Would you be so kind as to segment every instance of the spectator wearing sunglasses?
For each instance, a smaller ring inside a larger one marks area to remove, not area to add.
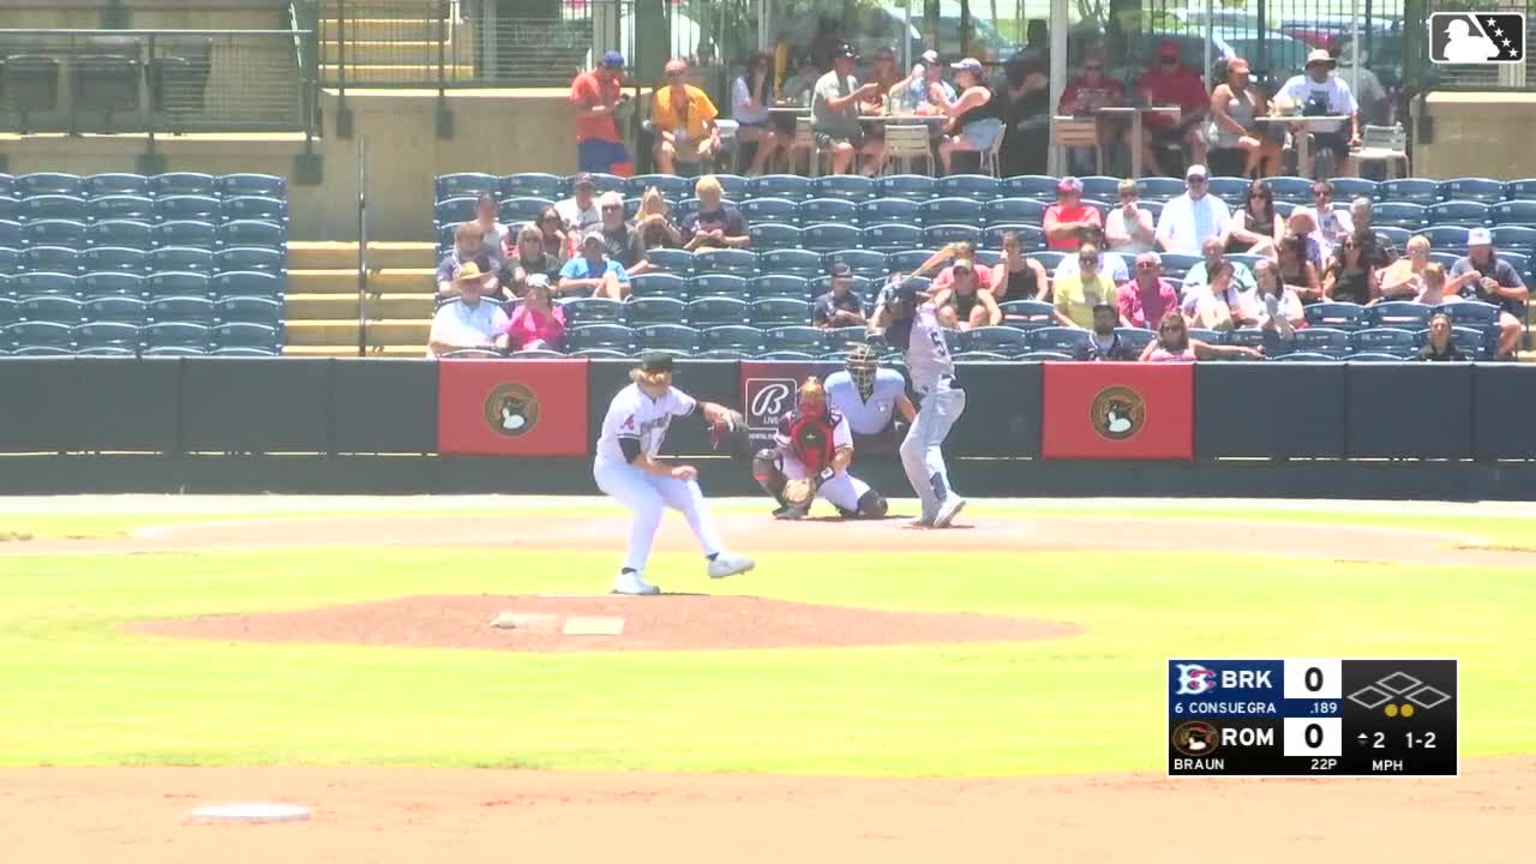
[[[732,116],[738,123],[737,140],[739,144],[753,144],[755,148],[753,159],[747,170],[748,175],[763,174],[769,160],[784,144],[772,123],[771,105],[773,101],[774,77],[771,58],[765,53],[759,52],[751,55],[746,71],[734,83],[732,89]]]
[[[1223,244],[1228,252],[1262,255],[1273,255],[1275,243],[1285,234],[1286,224],[1275,207],[1273,193],[1268,183],[1263,180],[1255,180],[1249,187],[1244,205],[1234,214]]]
[[[1117,191],[1120,206],[1111,210],[1105,218],[1104,232],[1108,248],[1116,253],[1137,254],[1153,251],[1155,247],[1155,224],[1151,211],[1141,206],[1139,198],[1139,183],[1134,179],[1124,179],[1118,184]]]
[[[1114,304],[1117,299],[1117,292],[1112,280],[1100,271],[1101,259],[1099,249],[1091,244],[1083,247],[1077,254],[1078,273],[1058,280],[1053,289],[1053,302],[1059,317],[1064,317],[1080,328],[1089,329],[1093,323],[1093,309],[1100,304]]]
[[[1216,358],[1232,358],[1241,357],[1258,359],[1263,356],[1259,350],[1244,346],[1231,346],[1213,345],[1190,337],[1189,328],[1184,319],[1176,312],[1170,312],[1159,322],[1157,338],[1148,343],[1141,356],[1141,362],[1191,362]]]
[[[1378,275],[1365,258],[1363,245],[1357,236],[1351,235],[1342,238],[1334,249],[1324,274],[1322,288],[1325,299],[1337,302],[1347,302],[1366,305],[1379,297]]]
[[[1324,259],[1331,255],[1335,246],[1345,237],[1354,235],[1356,232],[1351,213],[1347,210],[1336,209],[1334,205],[1334,188],[1332,183],[1327,180],[1318,180],[1313,185],[1312,191],[1315,207],[1316,230],[1313,236],[1317,239],[1321,255]]]
[[[654,151],[658,173],[675,174],[677,163],[710,166],[719,147],[720,137],[715,121],[719,111],[704,90],[686,83],[687,63],[681,59],[667,62],[664,71],[666,83],[654,91],[652,104],[651,119],[656,140]]]
[[[1117,252],[1105,251],[1103,241],[1103,231],[1096,225],[1089,225],[1079,230],[1076,251],[1080,253],[1083,247],[1092,246],[1098,250],[1099,264],[1099,271],[1106,276],[1116,285],[1123,283],[1131,278],[1132,272],[1124,256]],[[1078,273],[1080,256],[1076,254],[1067,254],[1058,264],[1052,274],[1052,280],[1057,281]]]
[[[546,209],[541,213],[536,224],[544,252],[563,264],[572,254],[574,241],[568,232],[566,219],[559,211],[558,205]]]
[[[1112,145],[1117,138],[1123,138],[1128,127],[1119,117],[1099,113],[1100,109],[1124,104],[1125,98],[1124,85],[1120,81],[1105,75],[1105,64],[1101,55],[1094,53],[1085,59],[1081,75],[1070,80],[1063,91],[1058,104],[1058,113],[1071,116],[1095,118],[1098,147],[1102,150]],[[1080,167],[1087,164],[1085,153],[1088,148],[1073,148],[1072,163]]]
[[[1190,165],[1186,173],[1186,193],[1173,198],[1165,205],[1158,223],[1156,234],[1157,240],[1163,251],[1182,254],[1199,254],[1205,241],[1212,238],[1222,238],[1227,234],[1231,221],[1230,209],[1219,197],[1209,194],[1207,168],[1201,164]]]
[[[607,256],[621,264],[631,276],[646,272],[651,266],[646,256],[644,242],[640,232],[625,219],[623,198],[616,192],[609,192],[600,197],[599,204],[602,215],[601,229],[605,239]]]
[[[1203,165],[1206,160],[1206,143],[1201,133],[1201,127],[1210,107],[1210,101],[1201,74],[1181,63],[1177,42],[1165,41],[1159,45],[1156,63],[1145,71],[1138,81],[1137,89],[1147,105],[1177,105],[1181,109],[1177,118],[1170,113],[1150,112],[1144,117],[1144,166],[1158,166],[1156,147],[1173,143],[1185,150],[1190,165]]]
[[[1137,256],[1135,266],[1135,277],[1117,288],[1117,309],[1120,326],[1142,329],[1149,329],[1168,312],[1179,309],[1180,298],[1179,289],[1162,275],[1160,256],[1154,252],[1145,252]]]

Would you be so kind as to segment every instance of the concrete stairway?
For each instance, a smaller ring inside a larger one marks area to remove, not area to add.
[[[288,356],[357,356],[359,337],[357,243],[296,241],[289,243],[289,272],[285,308],[287,343],[283,353]],[[430,242],[370,242],[368,253],[368,297],[364,341],[368,356],[424,357],[433,308],[435,246]]]
[[[457,7],[448,0],[392,0],[376,3],[347,2],[343,21],[341,5],[334,0],[325,0],[321,7],[321,80],[332,86],[340,80],[340,64],[345,58],[347,83],[405,86],[427,86],[439,79],[464,80],[474,78],[473,41],[469,26],[456,18]]]

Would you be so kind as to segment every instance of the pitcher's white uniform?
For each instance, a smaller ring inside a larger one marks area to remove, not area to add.
[[[842,414],[847,421],[852,433],[865,436],[877,435],[889,427],[895,414],[898,401],[906,392],[906,381],[899,371],[888,368],[876,368],[870,397],[865,401],[848,371],[839,371],[827,376],[825,383],[829,405]]]
[[[861,498],[872,488],[867,483],[853,476],[845,469],[839,471],[817,488],[816,497],[826,501],[845,511],[859,511]],[[815,473],[796,455],[790,433],[795,418],[792,413],[782,418],[775,436],[775,446],[779,454],[780,466],[786,480],[809,479]],[[853,446],[852,433],[847,419],[830,406],[826,422],[833,428],[831,452]]]

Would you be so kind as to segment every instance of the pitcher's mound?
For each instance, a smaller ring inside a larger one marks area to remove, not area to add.
[[[131,629],[162,635],[230,641],[324,643],[556,652],[659,650],[704,650],[1024,641],[1067,637],[1082,632],[1077,625],[990,614],[899,612],[808,604],[744,596],[668,595],[648,597],[535,595],[531,596],[430,596],[273,614],[208,616],[137,623]]]

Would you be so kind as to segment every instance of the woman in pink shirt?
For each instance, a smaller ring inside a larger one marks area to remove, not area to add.
[[[530,350],[539,349],[560,351],[566,326],[563,310],[552,304],[547,275],[538,274],[528,276],[522,301],[511,315],[507,330],[510,346],[514,350]]]
[[[1189,329],[1182,315],[1177,310],[1164,315],[1159,324],[1157,338],[1148,343],[1141,356],[1141,362],[1189,362],[1214,358],[1247,357],[1257,359],[1263,356],[1258,349],[1242,346],[1213,345],[1200,340],[1190,338]]]

